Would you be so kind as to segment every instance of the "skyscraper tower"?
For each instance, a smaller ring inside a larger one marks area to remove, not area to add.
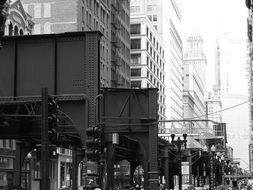
[[[220,71],[221,73],[220,68],[220,48],[218,40],[216,40],[215,55],[215,83],[213,87],[214,95],[220,95],[221,87],[221,75]]]
[[[203,50],[203,40],[201,36],[195,35],[189,37],[187,41],[187,48],[184,55],[183,72],[184,91],[183,95],[184,109],[184,118],[186,119],[199,117],[204,115],[205,111],[204,97],[206,88],[206,72],[207,62],[206,57]],[[197,128],[204,128],[205,123],[197,123]]]

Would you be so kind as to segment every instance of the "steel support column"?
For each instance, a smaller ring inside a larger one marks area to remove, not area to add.
[[[149,128],[149,165],[149,189],[154,190],[158,190],[158,181],[159,183],[158,174],[159,176],[158,165],[158,128],[156,124],[155,125],[151,125]]]
[[[114,148],[112,143],[109,143],[107,147],[107,178],[105,190],[112,190],[114,185],[113,183],[114,181]]]
[[[72,150],[72,172],[71,170],[72,176],[72,190],[76,190],[77,188],[77,170],[78,166],[77,157],[77,151],[74,147]]]
[[[214,167],[213,169],[214,163],[214,159],[212,154],[210,161],[210,190],[214,190]]]
[[[189,164],[189,185],[192,185],[192,160],[191,149],[188,149],[189,153],[188,151],[188,159],[187,157]]]
[[[147,156],[144,156],[144,160],[143,160],[142,164],[144,171],[144,188],[145,190],[148,189],[149,184],[148,181],[149,177],[148,172],[148,167],[149,163],[148,165],[149,162],[147,158],[145,157]]]
[[[165,147],[164,160],[165,158],[164,163],[165,178],[165,188],[168,189],[169,189],[169,155],[168,150],[169,152],[169,147],[167,146]]]
[[[48,92],[47,88],[42,88],[42,119],[41,138],[41,145],[42,143],[41,150],[41,190],[50,190],[49,171],[50,160],[49,159],[49,144],[48,125]]]
[[[15,158],[14,163],[14,173],[13,184],[19,186],[21,183],[21,166],[22,168],[21,163],[21,143],[17,141],[16,142]]]

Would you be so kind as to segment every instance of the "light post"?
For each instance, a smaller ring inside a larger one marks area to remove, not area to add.
[[[214,156],[216,149],[216,148],[213,144],[211,147],[211,152],[212,156],[211,154],[210,165],[210,190],[214,190]]]
[[[187,134],[183,134],[183,140],[179,139],[181,138],[179,136],[176,141],[174,140],[175,136],[175,134],[171,134],[172,141],[170,142],[174,145],[176,145],[178,151],[179,165],[178,175],[179,179],[179,190],[182,190],[182,179],[181,164],[182,158],[181,153],[182,155],[181,150],[181,146],[184,145],[185,150],[186,148],[186,144],[187,142],[186,137],[187,139]]]
[[[219,172],[220,170],[219,183],[219,184],[224,185],[225,185],[225,181],[224,170],[224,154],[220,152],[217,152],[216,156],[217,155],[218,162],[219,161],[221,166]]]

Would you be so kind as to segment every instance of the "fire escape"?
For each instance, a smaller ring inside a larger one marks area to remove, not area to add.
[[[118,16],[120,9],[120,5],[118,1],[114,0],[111,3],[112,7],[111,24],[111,77],[112,87],[117,87],[121,86],[120,64],[120,56],[119,58],[120,52],[120,48],[121,48],[119,35],[120,29],[120,22]]]

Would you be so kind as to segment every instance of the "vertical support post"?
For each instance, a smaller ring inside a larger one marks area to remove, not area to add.
[[[17,141],[16,142],[16,149],[15,153],[14,168],[14,176],[13,183],[14,185],[18,185],[18,187],[21,183],[21,143]]]
[[[206,112],[206,121],[207,119],[206,123],[206,127],[208,130],[208,101],[205,102]]]
[[[224,168],[224,161],[221,162],[221,168],[222,166],[221,170],[222,180],[222,185],[225,185],[225,181]]]
[[[179,190],[182,190],[182,173],[181,169],[182,165],[181,162],[182,164],[181,151],[179,151],[179,168],[178,172],[179,182]]]
[[[188,151],[188,155],[189,169],[189,185],[192,185],[192,160],[191,149],[188,149],[189,153]]]
[[[134,185],[133,181],[134,177],[134,173],[137,166],[135,162],[130,162],[130,186],[133,186]]]
[[[114,179],[114,148],[112,143],[109,143],[107,149],[107,178],[105,190],[109,190],[113,189],[114,183],[113,185]]]
[[[148,164],[149,162],[147,158],[146,157],[145,155],[144,158],[142,165],[143,165],[144,173],[144,189],[148,189],[149,184],[148,181]]]
[[[154,190],[158,190],[158,173],[159,175],[158,166],[158,149],[158,129],[157,124],[154,124],[149,127],[149,164],[149,189]]]
[[[41,190],[50,190],[49,173],[49,161],[50,163],[49,156],[49,145],[48,126],[48,89],[46,88],[42,88],[42,118],[41,137],[41,179]]]
[[[164,154],[165,162],[164,166],[165,176],[165,189],[169,189],[169,155],[168,150],[169,152],[169,148],[167,145],[165,148],[165,156]]]
[[[213,159],[213,155],[211,155],[210,164],[210,190],[214,190],[214,171],[213,166],[214,160]]]
[[[72,150],[72,172],[71,170],[72,176],[72,190],[76,190],[77,188],[77,170],[78,166],[77,159],[77,151],[74,147]]]

